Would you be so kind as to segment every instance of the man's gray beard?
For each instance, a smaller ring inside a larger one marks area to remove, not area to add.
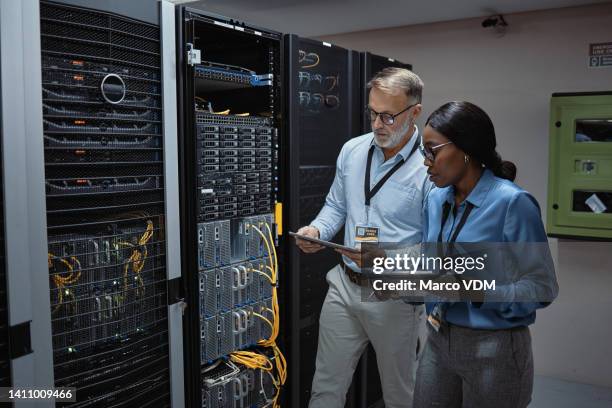
[[[413,123],[409,119],[401,128],[396,131],[390,133],[389,137],[385,143],[381,143],[375,133],[375,142],[379,147],[384,148],[390,149],[394,148],[400,144],[404,135],[409,131]]]

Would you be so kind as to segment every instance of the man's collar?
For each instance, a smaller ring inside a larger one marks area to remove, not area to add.
[[[417,125],[415,123],[415,130],[412,135],[408,142],[406,144],[397,154],[401,156],[403,160],[407,160],[411,153],[413,148],[417,142],[419,133]]]

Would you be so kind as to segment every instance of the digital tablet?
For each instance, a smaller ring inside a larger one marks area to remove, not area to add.
[[[349,252],[356,253],[362,252],[358,249],[349,247],[331,242],[318,239],[298,234],[290,231],[289,235],[294,237],[300,239],[321,245],[330,248],[337,249],[341,249]]]

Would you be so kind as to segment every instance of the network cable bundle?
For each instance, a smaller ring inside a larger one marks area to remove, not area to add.
[[[48,2],[40,2],[41,28],[43,111],[49,278],[55,387],[76,387],[76,406],[135,406],[163,406],[169,403],[167,296],[165,246],[164,196],[159,27],[113,14]]]
[[[286,361],[277,344],[280,327],[280,315],[277,291],[279,279],[278,246],[282,213],[279,201],[280,89],[280,35],[256,30],[244,25],[183,8],[186,27],[184,34],[187,57],[184,104],[194,110],[186,114],[184,154],[184,165],[187,179],[183,198],[188,216],[193,224],[187,225],[184,237],[193,254],[190,267],[196,269],[197,276],[189,280],[196,285],[189,297],[200,304],[190,311],[197,313],[199,363],[196,368],[201,381],[195,386],[204,408],[278,407],[281,387],[286,380]]]

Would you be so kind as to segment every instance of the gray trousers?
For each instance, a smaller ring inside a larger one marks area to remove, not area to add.
[[[438,333],[428,324],[428,339],[421,356],[418,369],[414,400],[414,408],[434,407],[449,408],[524,408],[530,403],[533,384],[533,364],[530,331],[527,327],[503,330],[477,330],[450,325],[443,323]]]
[[[371,342],[376,352],[377,363],[380,374],[384,400],[386,408],[411,408],[418,355],[419,339],[424,333],[424,306],[415,306],[407,304],[400,300],[390,300],[382,302],[371,301],[363,302],[361,296],[362,288],[350,281],[339,264],[327,273],[328,291],[321,311],[316,366],[309,408],[344,408],[347,393],[357,364],[367,344]]]

